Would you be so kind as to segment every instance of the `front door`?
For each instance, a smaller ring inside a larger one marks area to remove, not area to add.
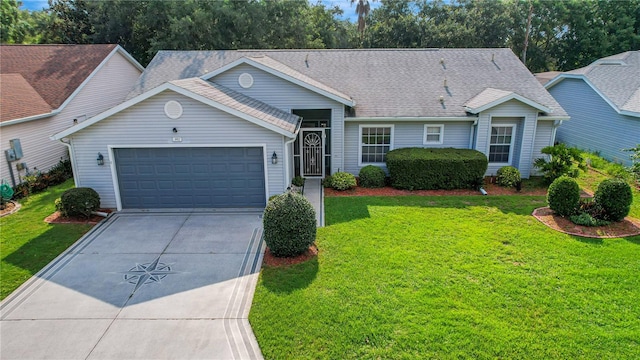
[[[323,177],[324,161],[324,130],[307,130],[303,129],[299,132],[301,137],[300,142],[301,150],[300,148],[302,175],[304,177]]]

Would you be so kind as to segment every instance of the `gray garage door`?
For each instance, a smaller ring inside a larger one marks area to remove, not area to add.
[[[262,148],[137,148],[135,149],[114,149],[116,167],[122,207],[132,209],[175,208],[265,207],[265,191],[264,160]]]

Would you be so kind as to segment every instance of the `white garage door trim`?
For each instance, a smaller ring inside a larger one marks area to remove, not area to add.
[[[263,152],[263,156],[265,184],[265,204],[267,203],[269,195],[267,152],[267,145],[263,143],[264,144],[140,144],[132,145],[128,144],[124,145],[107,145],[110,166],[116,202],[117,211],[122,211],[122,204],[116,167],[114,149],[125,149],[148,148],[230,148],[243,148],[247,147],[262,148]]]

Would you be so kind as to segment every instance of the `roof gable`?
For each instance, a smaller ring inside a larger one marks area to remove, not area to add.
[[[585,67],[562,73],[547,83],[544,88],[550,89],[565,79],[581,79],[609,104],[617,113],[629,116],[640,117],[640,107],[638,99],[640,98],[640,51],[630,51],[614,55],[597,60]]]
[[[243,64],[249,65],[305,88],[314,92],[332,99],[348,106],[355,106],[355,102],[347,95],[307,76],[267,56],[254,56],[252,57],[243,57],[235,61],[204,75],[200,76],[201,79],[208,80],[218,75]]]
[[[250,97],[217,84],[210,83],[198,78],[189,78],[168,82],[129,100],[113,108],[84,121],[52,136],[51,140],[58,140],[77,132],[135,105],[164,91],[170,90],[198,101],[288,137],[294,137],[299,127],[301,121],[300,117],[273,107]]]
[[[467,111],[471,113],[476,114],[511,100],[517,100],[538,110],[547,113],[551,112],[551,109],[532,100],[517,94],[511,91],[500,90],[500,89],[487,88],[469,100],[464,106]]]
[[[106,62],[117,51],[141,71],[145,69],[119,46],[115,44],[96,44],[94,45],[0,45],[0,74],[19,74],[29,85],[34,90],[27,92],[21,100],[14,103],[12,112],[21,114],[19,118],[1,116],[0,121],[4,122],[42,115],[41,108],[32,108],[31,103],[43,101],[50,107],[49,113],[63,108],[88,81]],[[3,94],[9,93],[10,88],[23,87],[17,77],[8,77],[8,81],[3,81],[0,85]]]
[[[550,116],[567,116],[565,111],[535,78],[510,49],[399,49],[263,50],[177,51],[159,51],[137,82],[129,97],[136,96],[167,81],[191,77],[200,77],[226,67],[242,58],[254,58],[265,56],[305,76],[348,95],[356,103],[354,116],[358,118],[386,118],[463,117],[467,115],[464,105],[467,101],[488,87],[514,92],[552,110]],[[438,100],[442,95],[444,104]]]

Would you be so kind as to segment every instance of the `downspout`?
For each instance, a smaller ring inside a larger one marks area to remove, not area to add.
[[[552,135],[551,140],[549,146],[554,146],[556,136],[557,128],[562,125],[563,121],[564,120],[555,120],[554,123],[552,131]]]
[[[469,149],[473,149],[474,147],[474,139],[476,131],[476,127],[478,123],[478,119],[476,118],[472,125],[470,133],[469,144]]]
[[[76,172],[75,155],[73,151],[73,148],[70,142],[66,142],[64,141],[65,137],[59,140],[59,141],[68,148],[70,161],[71,162],[72,170],[73,177],[75,186],[78,187],[80,186]]]

